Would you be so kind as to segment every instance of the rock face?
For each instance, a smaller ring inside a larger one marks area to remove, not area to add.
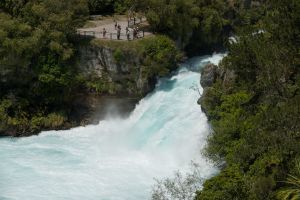
[[[203,92],[199,100],[198,99],[198,104],[202,105],[201,106],[201,110],[205,113],[207,114],[207,109],[205,105],[205,101],[208,95],[209,89],[215,82],[220,75],[220,71],[216,65],[212,64],[207,64],[201,71],[201,78],[200,83],[203,88]]]
[[[110,48],[102,46],[90,45],[80,46],[80,57],[78,67],[80,73],[87,79],[92,79],[99,80],[104,79],[110,83],[116,84],[117,90],[113,95],[132,96],[142,96],[146,94],[154,88],[155,84],[155,77],[148,77],[143,74],[143,67],[141,64],[141,58],[135,54],[131,51],[126,52],[122,51],[122,52],[117,48]]]
[[[202,69],[201,74],[201,78],[200,83],[203,88],[203,93],[198,102],[201,106],[202,111],[207,114],[208,106],[206,102],[210,97],[210,92],[214,92],[212,88],[213,84],[218,80],[220,81],[224,90],[230,88],[230,86],[235,80],[236,75],[234,71],[229,69],[225,69],[221,66],[217,66],[212,64],[208,64]],[[213,100],[208,100],[211,101]]]
[[[217,66],[212,64],[208,64],[202,69],[201,74],[201,78],[200,83],[204,90],[210,87],[219,79],[221,80],[222,86],[223,88],[230,86],[235,80],[236,76],[234,71],[229,69],[225,69],[222,67]]]
[[[105,87],[109,87],[113,86],[114,90],[102,93],[87,91],[80,91],[73,102],[71,115],[74,121],[81,125],[93,123],[97,123],[106,116],[107,113],[113,114],[114,113],[119,116],[126,116],[129,112],[133,110],[136,104],[141,98],[154,89],[156,82],[156,77],[149,77],[145,72],[145,66],[142,65],[142,58],[135,53],[135,49],[121,50],[117,47],[109,47],[91,43],[80,45],[79,49],[79,54],[77,68],[80,75],[83,76],[85,81],[92,81],[101,85],[107,84]]]
[[[213,64],[208,64],[202,69],[201,74],[201,79],[200,83],[203,88],[210,87],[211,87],[216,80],[218,75],[218,66],[217,66]]]
[[[132,110],[134,110],[135,106],[138,102],[140,98],[129,98],[121,97],[105,96],[94,94],[78,94],[75,99],[73,103],[73,108],[70,114],[70,121],[76,122],[77,125],[98,124],[100,120],[102,120],[107,117],[111,117],[118,116],[123,118],[128,117]]]

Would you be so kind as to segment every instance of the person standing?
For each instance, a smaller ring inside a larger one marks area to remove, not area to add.
[[[102,32],[103,34],[103,38],[106,38],[106,34],[107,32],[105,28],[103,28],[103,32]]]
[[[130,38],[130,32],[128,27],[126,27],[126,33],[127,39],[129,42]]]
[[[120,40],[121,32],[121,27],[122,26],[118,25],[117,30],[117,39]]]
[[[137,25],[136,30],[136,37],[139,38],[139,27]]]
[[[115,21],[115,30],[117,30],[118,26],[117,21]]]
[[[136,28],[133,28],[133,39],[136,39],[137,37],[137,33]]]

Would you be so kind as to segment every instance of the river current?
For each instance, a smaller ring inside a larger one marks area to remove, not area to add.
[[[168,78],[160,79],[155,90],[140,101],[128,118],[124,119],[114,116],[107,116],[106,120],[100,121],[98,125],[80,127],[65,131],[53,131],[43,132],[37,136],[33,136],[25,138],[0,138],[0,200],[139,200],[150,199],[152,186],[155,182],[154,178],[161,179],[172,176],[174,172],[178,170],[182,172],[188,171],[191,161],[198,163],[202,177],[206,179],[218,171],[201,155],[201,151],[205,145],[209,129],[206,116],[201,110],[197,102],[202,89],[199,84],[200,76],[199,69],[209,62],[216,64],[223,58],[223,54],[216,54],[212,56],[193,58],[181,65],[178,71]]]

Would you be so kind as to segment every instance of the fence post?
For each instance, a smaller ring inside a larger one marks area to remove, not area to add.
[[[145,31],[143,29],[143,38],[145,35]]]

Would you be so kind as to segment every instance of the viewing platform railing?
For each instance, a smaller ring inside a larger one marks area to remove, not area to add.
[[[118,38],[118,34],[116,33],[109,33],[107,32],[104,36],[103,32],[97,31],[91,31],[77,30],[77,34],[83,37],[92,37],[101,39],[116,40],[132,40],[141,38],[145,37],[145,32],[143,31],[139,31],[136,36],[135,38],[134,35],[132,31],[128,34],[130,35],[128,37],[127,34],[123,33],[121,33],[119,39]]]
[[[128,20],[128,27],[132,27],[132,26],[140,24],[148,20],[145,19],[147,18],[141,17],[135,17],[133,18],[132,18]]]

